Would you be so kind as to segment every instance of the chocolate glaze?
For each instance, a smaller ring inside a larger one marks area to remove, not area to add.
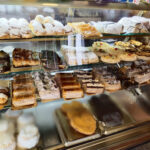
[[[111,101],[110,97],[104,94],[102,94],[98,97],[94,96],[89,102],[98,120],[104,122],[107,127],[111,127],[118,126],[122,124],[123,124],[124,120],[123,122],[123,115],[117,106]]]

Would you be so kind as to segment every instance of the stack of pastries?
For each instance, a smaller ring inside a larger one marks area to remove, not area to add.
[[[81,85],[73,75],[72,73],[59,73],[55,75],[55,77],[59,84],[62,92],[62,97],[66,100],[80,98],[84,96],[83,89],[82,90]]]
[[[121,68],[119,73],[121,73],[120,76],[120,77],[129,81],[132,83],[136,83],[140,84],[145,83],[150,81],[150,65],[148,64],[144,61],[136,61],[130,66],[125,66]]]
[[[99,58],[98,57],[94,52],[90,51],[88,47],[76,47],[64,45],[62,45],[61,50],[62,53],[66,61],[69,66],[81,65],[86,64],[98,63],[99,62]]]
[[[46,72],[44,73],[40,72],[42,73],[36,72],[34,75],[34,79],[36,86],[38,90],[39,95],[40,97],[43,101],[60,99],[60,91],[58,86],[54,78],[55,77],[51,77],[50,74],[46,73]]]
[[[23,18],[18,19],[14,18],[10,18],[8,21],[6,18],[0,18],[0,39],[11,39],[26,38],[32,38],[33,36],[31,31],[28,26],[29,24],[27,20]]]
[[[73,33],[80,34],[84,37],[100,37],[101,35],[101,33],[93,26],[84,22],[75,22],[73,23],[68,23],[69,26],[73,28],[71,29],[75,32]]]
[[[15,108],[19,107],[17,108],[24,106],[28,106],[36,104],[36,98],[35,91],[34,80],[32,78],[31,74],[21,74],[23,75],[19,75],[15,76],[12,82],[12,104]]]
[[[67,35],[71,33],[72,33],[72,29],[68,26],[67,25],[65,26],[59,21],[58,21],[54,19],[50,16],[45,17],[41,15],[37,15],[34,20],[31,21],[29,25],[30,28],[32,32],[35,36],[55,35]]]
[[[96,77],[96,79],[100,80],[103,84],[105,89],[105,90],[109,91],[113,91],[120,90],[121,88],[121,81],[117,79],[116,75],[114,74],[110,71],[109,70],[107,67],[103,67],[101,68],[94,68],[94,70],[93,70]]]
[[[23,49],[19,48],[15,48],[13,52],[13,66],[16,67],[21,67],[32,66],[39,65],[40,63],[38,59],[38,56],[36,52],[35,53],[30,50]]]
[[[62,105],[61,107],[61,111],[66,115],[69,121],[70,126],[76,131],[84,135],[91,135],[95,133],[96,127],[96,121],[92,114],[90,113],[88,109],[83,106],[83,104],[77,101],[73,101],[72,103],[68,104],[67,103]]]
[[[78,70],[79,71],[75,71],[75,75],[81,84],[83,89],[85,90],[83,91],[87,94],[100,94],[104,92],[104,85],[97,79],[95,79],[93,73],[92,75],[92,71],[88,71]]]

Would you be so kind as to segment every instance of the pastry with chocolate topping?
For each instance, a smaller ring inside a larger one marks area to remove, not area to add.
[[[96,116],[98,120],[98,121],[103,122],[106,127],[113,127],[121,125],[124,123],[123,116],[122,112],[119,109],[111,100],[109,96],[104,94],[102,94],[98,97],[95,96],[91,98],[89,102],[90,104],[90,106],[94,112],[94,113]]]

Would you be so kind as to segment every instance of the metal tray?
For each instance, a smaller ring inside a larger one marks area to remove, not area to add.
[[[120,131],[124,130],[133,126],[133,123],[134,121],[127,112],[120,108],[120,110],[123,116],[124,123],[121,125],[120,125],[113,127],[107,127],[104,122],[103,123],[100,119],[99,121],[98,118],[96,116],[97,116],[94,110],[91,106],[89,102],[88,104],[89,109],[90,108],[92,112],[95,116],[97,119],[98,123],[99,123],[99,127],[102,131],[104,135],[109,135]]]
[[[70,146],[84,142],[95,139],[101,137],[101,135],[99,130],[97,127],[95,134],[88,136],[81,134],[77,132],[70,126],[66,116],[64,115],[60,109],[56,109],[55,113],[55,117],[56,125],[57,127],[62,141],[66,147]]]
[[[149,114],[145,111],[146,110],[142,108],[140,104],[137,96],[136,96],[132,93],[126,90],[121,90],[123,91],[119,91],[115,93],[110,94],[110,96],[114,102],[118,105],[119,108],[123,110],[130,115],[130,117],[134,119],[134,123],[132,124],[138,124],[146,121],[150,121],[150,114]],[[143,101],[145,100],[143,99],[142,99]]]

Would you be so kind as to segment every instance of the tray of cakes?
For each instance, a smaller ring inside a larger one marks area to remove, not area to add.
[[[60,89],[54,77],[49,74],[51,73],[45,72],[37,72],[33,74],[33,76],[36,88],[37,88],[37,95],[39,100],[40,98],[41,102],[47,102],[55,100],[59,100],[61,98],[61,94]]]
[[[76,78],[73,73],[57,73],[55,76],[55,78],[61,90],[61,94],[62,96],[65,100],[69,100],[76,99],[84,97],[84,92],[79,81]]]
[[[0,80],[0,109],[2,109],[6,107],[9,107],[11,104],[10,89],[10,80]]]
[[[45,71],[50,71],[48,72],[53,71],[55,71],[62,70],[67,68],[67,65],[65,61],[62,57],[61,55],[60,57],[60,53],[50,50],[42,50],[40,54],[40,58],[41,64],[43,68]]]
[[[11,108],[14,110],[16,110],[28,108],[37,106],[37,102],[36,98],[37,100],[36,89],[34,83],[34,81],[31,74],[23,74],[15,76],[14,76],[12,81],[11,84],[11,95],[12,103],[11,101],[12,105]]]
[[[112,100],[109,95],[103,94],[95,96],[93,96],[88,102],[89,108],[90,108],[97,119],[99,124],[99,128],[102,129],[103,129],[103,134],[106,135],[112,134],[123,130],[133,126],[133,124],[134,120],[132,118],[127,112],[122,109],[119,108]]]
[[[69,146],[77,144],[91,140],[98,138],[101,136],[101,133],[98,128],[96,120],[90,111],[82,103],[77,101],[74,101],[70,103],[66,103],[61,106],[61,108],[56,109],[55,115],[55,119],[58,130],[60,134],[61,139],[63,142],[65,146]]]

